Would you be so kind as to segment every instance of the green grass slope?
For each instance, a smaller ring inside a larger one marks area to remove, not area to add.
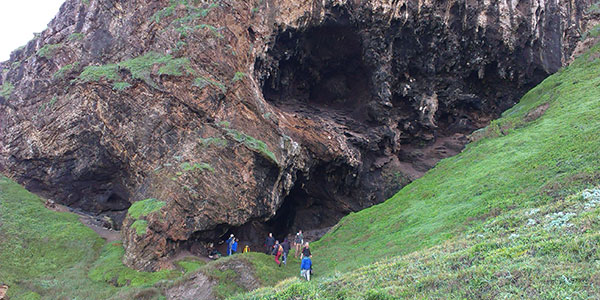
[[[121,263],[123,248],[117,243],[105,244],[104,240],[93,231],[81,223],[76,214],[52,211],[45,208],[41,199],[7,178],[0,175],[0,262],[0,281],[9,285],[9,296],[14,299],[133,299],[137,293],[159,297],[161,293],[150,288],[159,281],[178,276],[182,272],[170,271],[156,273],[138,272],[128,268]]]
[[[262,286],[272,286],[282,279],[297,276],[300,261],[290,258],[287,266],[278,268],[272,257],[259,253],[241,254],[207,263],[193,258],[188,258],[175,262],[176,269],[156,272],[140,272],[127,267],[122,262],[124,250],[120,241],[107,243],[93,231],[81,223],[75,214],[51,211],[45,208],[41,199],[6,177],[0,176],[0,250],[0,283],[9,284],[9,299],[164,299],[164,291],[170,287],[189,279],[197,272],[202,272],[215,281],[214,294],[221,299],[247,291],[239,274],[231,270],[231,266],[243,264],[249,275]]]
[[[313,245],[316,279],[309,284],[301,283],[298,279],[286,281],[275,287],[239,297],[243,299],[385,299],[398,297],[419,298],[577,298],[600,297],[600,234],[599,199],[583,196],[582,191],[600,184],[600,61],[597,46],[570,66],[551,76],[524,96],[520,102],[485,129],[474,134],[479,140],[467,146],[461,154],[442,161],[422,178],[410,184],[386,202],[343,218],[333,230]]]

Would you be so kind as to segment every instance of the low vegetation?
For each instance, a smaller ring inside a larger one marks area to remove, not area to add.
[[[113,90],[122,91],[131,87],[131,86],[132,85],[127,82],[114,82],[113,85]]]
[[[274,153],[269,150],[267,145],[264,142],[244,133],[234,129],[228,128],[224,128],[228,136],[232,137],[236,141],[242,143],[251,149],[257,151],[267,158],[271,160],[277,164],[277,159]]]
[[[83,39],[84,37],[85,39],[85,34],[77,32],[69,35],[68,40],[71,41],[78,41]]]
[[[67,74],[78,67],[79,66],[79,62],[74,62],[76,63],[69,64],[62,67],[56,72],[53,74],[53,78],[56,79],[60,79],[64,78],[65,74]]]
[[[201,171],[208,171],[212,172],[216,171],[214,169],[210,164],[206,163],[195,163],[185,162],[180,165],[181,170],[186,172],[198,170]]]
[[[118,81],[122,79],[118,72],[119,68],[117,64],[107,64],[109,65],[93,66],[89,66],[85,67],[81,74],[78,77],[76,81],[83,83],[89,82],[100,81],[101,79],[105,79],[111,81]]]
[[[47,44],[40,48],[36,53],[37,56],[47,58],[45,59],[49,59],[51,58],[61,49],[63,45],[62,43],[57,43],[59,44]]]
[[[99,258],[93,263],[89,273],[89,278],[95,281],[114,284],[118,287],[129,286],[133,287],[150,286],[162,280],[172,279],[181,275],[181,272],[173,270],[164,270],[156,272],[142,272],[128,268],[122,263],[122,259],[124,252],[121,242],[117,241],[116,242],[108,243],[102,248]]]
[[[193,74],[194,72],[190,66],[190,62],[188,58],[174,58],[170,55],[165,55],[154,52],[150,52],[141,56],[131,59],[123,61],[117,64],[110,64],[98,66],[87,66],[75,81],[82,83],[99,81],[103,79],[114,82],[113,89],[118,90],[123,90],[131,86],[131,84],[124,82],[119,70],[127,70],[131,75],[132,79],[139,79],[156,88],[156,84],[151,77],[154,66],[159,66],[157,75],[181,76],[185,74]]]
[[[132,218],[137,220],[141,217],[144,217],[152,213],[160,210],[166,203],[166,202],[154,198],[151,198],[139,201],[132,204],[128,211],[128,215]]]
[[[9,82],[5,82],[4,84],[0,86],[0,96],[4,98],[9,98],[14,90],[14,86],[13,84]]]
[[[194,81],[193,85],[197,87],[202,88],[201,89],[211,85],[219,89],[223,94],[227,93],[227,87],[222,83],[212,79],[205,77],[196,77]]]

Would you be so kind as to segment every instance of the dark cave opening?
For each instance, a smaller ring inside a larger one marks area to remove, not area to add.
[[[330,20],[319,26],[313,27],[301,32],[292,30],[282,32],[276,36],[273,48],[269,51],[268,56],[272,61],[257,59],[255,69],[264,74],[256,74],[262,83],[264,96],[267,101],[285,111],[292,111],[296,112],[302,109],[314,114],[324,111],[333,111],[338,114],[349,115],[356,119],[365,119],[364,106],[368,101],[370,96],[369,89],[370,70],[362,59],[363,51],[362,40],[355,25],[342,18]]]

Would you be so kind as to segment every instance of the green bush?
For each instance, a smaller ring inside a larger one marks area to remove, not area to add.
[[[82,73],[78,76],[77,81],[83,83],[98,81],[105,79],[111,81],[118,81],[122,79],[118,72],[120,67],[116,64],[107,64],[109,65],[93,66],[89,66],[85,67]]]
[[[53,74],[53,78],[56,79],[60,79],[64,78],[65,74],[69,73],[70,72],[74,69],[75,69],[79,66],[79,62],[74,62],[76,63],[69,64],[62,67],[56,72]]]
[[[36,55],[42,57],[49,59],[53,57],[56,53],[63,45],[62,43],[57,43],[59,44],[47,44],[45,45],[36,52]]]
[[[78,81],[83,83],[97,81],[104,79],[111,81],[121,81],[122,79],[119,73],[120,69],[128,70],[131,74],[132,78],[142,80],[151,86],[156,87],[156,83],[151,78],[151,73],[155,65],[159,65],[158,75],[164,75],[181,76],[185,74],[193,74],[193,70],[190,66],[190,62],[188,58],[174,58],[170,55],[162,55],[152,51],[141,56],[123,61],[117,64],[113,64],[98,66],[87,66],[84,70],[78,77]],[[120,90],[130,87],[126,84],[121,82],[113,85],[113,89]]]

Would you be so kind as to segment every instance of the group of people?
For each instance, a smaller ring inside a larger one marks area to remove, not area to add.
[[[271,255],[275,255],[275,261],[279,267],[287,265],[287,261],[290,250],[293,248],[295,249],[294,257],[297,258],[299,257],[301,261],[301,269],[300,273],[301,277],[309,281],[312,273],[312,254],[310,248],[309,243],[304,241],[303,233],[299,229],[291,243],[287,237],[281,243],[273,237],[272,233],[269,234],[265,241],[265,253]],[[237,252],[239,239],[234,236],[232,233],[226,241],[225,241],[227,249],[226,255],[229,256],[234,254]],[[210,243],[209,246],[209,258],[213,259],[217,259],[222,255],[215,249],[214,244]],[[243,252],[245,253],[250,251],[249,246],[245,245]]]
[[[230,256],[236,253],[237,251],[239,239],[234,237],[234,234],[231,234],[229,238],[226,240],[227,250],[227,256]]]
[[[292,244],[286,237],[282,243],[281,243],[273,237],[271,232],[265,240],[266,254],[275,255],[275,261],[280,268],[282,264],[286,265],[289,252],[293,244],[295,251],[295,258],[301,257],[301,277],[302,277],[309,281],[312,271],[312,255],[309,244],[308,242],[304,242],[304,238],[301,229],[295,236]]]

